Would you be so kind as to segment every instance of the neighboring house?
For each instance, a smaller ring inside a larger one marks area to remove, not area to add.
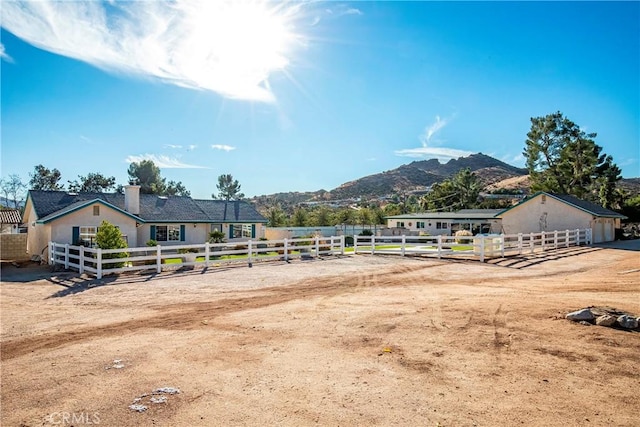
[[[615,230],[621,228],[621,221],[625,216],[613,211],[569,195],[561,195],[539,192],[509,208],[500,210],[490,209],[464,210],[456,212],[431,212],[400,215],[386,217],[389,230],[383,234],[430,235],[452,235],[459,229],[471,230],[474,234],[495,233],[509,234],[528,233],[538,233],[542,231],[559,231],[592,228],[592,243],[606,242],[615,240]]]
[[[462,229],[471,230],[474,234],[483,233],[499,233],[501,228],[499,219],[495,216],[503,210],[499,209],[465,209],[455,212],[429,212],[398,215],[386,217],[387,225],[392,232],[384,234],[445,235],[452,235],[457,231]]]
[[[0,209],[0,234],[18,234],[21,232],[20,225],[22,222],[20,211],[16,209]]]
[[[590,202],[585,201],[569,195],[559,195],[542,192],[538,192],[527,199],[510,208],[503,211],[496,216],[502,219],[502,233],[507,234],[526,233],[543,231],[568,230],[591,228],[593,244],[615,240],[615,229],[621,228],[621,220],[626,218],[625,216]]]
[[[248,203],[243,201],[197,200],[182,196],[161,196],[139,193],[140,186],[126,185],[124,194],[110,193],[69,193],[62,191],[29,191],[23,220],[28,226],[28,252],[32,255],[43,255],[50,241],[73,244],[80,242],[92,244],[99,226],[103,220],[118,226],[130,247],[143,246],[151,239],[162,245],[196,244],[207,241],[210,231],[217,230],[224,232],[228,241],[240,241],[263,237],[267,220]]]

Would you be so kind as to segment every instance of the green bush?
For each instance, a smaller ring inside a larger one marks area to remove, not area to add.
[[[222,231],[216,230],[212,231],[214,232],[209,233],[209,243],[224,243],[225,241],[225,235]]]
[[[344,241],[346,246],[353,246],[354,244],[354,237],[352,236],[345,236]]]
[[[371,230],[367,229],[363,229],[359,234],[359,236],[373,236],[373,232]]]
[[[156,240],[152,239],[151,239],[146,242],[146,246],[151,247],[156,247],[158,244]]]
[[[103,221],[98,229],[96,236],[96,247],[103,249],[123,249],[128,247],[127,243],[123,237],[119,229],[115,226],[107,221]],[[110,259],[127,258],[129,254],[123,251],[124,252],[111,253],[102,255],[102,259]],[[104,269],[111,269],[124,267],[124,262],[118,263],[109,263],[104,265]]]

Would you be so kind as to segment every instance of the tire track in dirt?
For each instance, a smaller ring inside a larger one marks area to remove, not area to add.
[[[125,321],[100,326],[79,328],[69,331],[49,333],[1,342],[0,360],[4,361],[27,354],[60,347],[92,339],[130,334],[136,331],[159,328],[188,330],[205,327],[201,322],[203,318],[209,320],[208,328],[212,326],[211,320],[224,315],[245,310],[257,309],[302,299],[307,299],[325,296],[335,296],[343,293],[356,292],[367,288],[378,287],[407,286],[408,282],[401,279],[407,275],[413,275],[418,271],[434,267],[433,265],[417,265],[392,267],[372,275],[368,272],[362,272],[351,275],[332,276],[305,280],[285,285],[241,292],[248,295],[211,301],[160,305],[152,308],[161,312],[153,316],[143,316]]]

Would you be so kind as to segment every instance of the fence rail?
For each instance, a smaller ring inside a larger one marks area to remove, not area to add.
[[[84,273],[93,275],[100,279],[106,273],[117,273],[129,271],[154,270],[159,273],[164,269],[177,268],[185,266],[199,266],[208,267],[215,264],[230,263],[247,263],[250,267],[254,262],[278,259],[288,260],[303,257],[317,257],[344,253],[344,236],[330,237],[301,238],[263,241],[248,241],[237,244],[223,243],[210,243],[170,246],[160,246],[117,249],[102,249],[49,242],[50,252],[49,265],[62,265],[66,269],[72,268]]]
[[[354,236],[354,253],[384,254],[417,255],[433,256],[439,258],[444,256],[477,257],[481,263],[487,258],[500,257],[528,252],[532,253],[537,250],[546,250],[592,243],[591,229],[577,229],[572,230],[506,235],[447,236],[443,235],[433,236]]]
[[[226,263],[247,263],[250,267],[254,262],[281,259],[286,261],[295,258],[345,254],[345,236],[320,237],[262,241],[250,241],[237,244],[224,243],[212,244],[208,243],[173,246],[164,246],[112,249],[91,248],[49,242],[49,265],[59,265],[93,275],[99,279],[106,273],[117,273],[129,271],[155,270],[158,274],[164,269],[179,268],[185,266],[208,266]],[[459,256],[477,258],[482,262],[488,258],[505,256],[592,243],[591,228],[560,231],[507,235],[449,236],[354,236],[353,253],[433,256],[438,258]]]

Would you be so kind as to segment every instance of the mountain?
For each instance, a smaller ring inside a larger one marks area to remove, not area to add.
[[[468,168],[477,175],[481,182],[486,185],[509,178],[528,174],[526,169],[514,167],[492,157],[480,153],[450,160],[446,163],[441,163],[436,159],[417,161],[399,167],[393,170],[371,175],[352,181],[348,182],[329,192],[332,199],[342,199],[360,197],[378,197],[393,194],[399,190],[410,191],[424,189],[434,184],[452,177],[462,169]]]
[[[304,202],[329,202],[337,200],[359,198],[377,198],[387,196],[402,191],[426,190],[430,186],[453,176],[462,169],[467,168],[476,173],[483,184],[487,185],[505,179],[528,174],[526,170],[512,166],[482,153],[478,153],[441,163],[436,159],[417,161],[404,165],[392,170],[367,176],[345,183],[330,191],[321,190],[314,192],[299,192],[281,193],[254,197],[251,201],[259,207],[270,206],[275,200],[286,206],[295,205]]]

